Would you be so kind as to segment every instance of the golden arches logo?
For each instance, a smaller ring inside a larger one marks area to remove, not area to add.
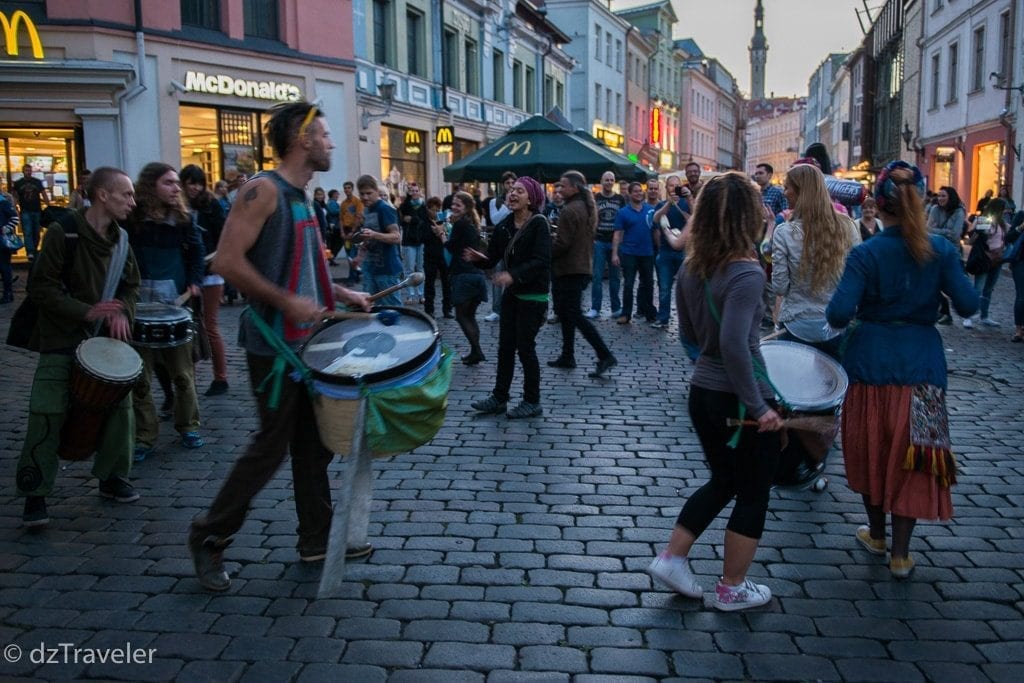
[[[528,140],[524,141],[510,141],[501,146],[494,154],[495,157],[501,156],[507,152],[511,157],[521,153],[524,154],[529,154],[532,147],[532,142]]]
[[[453,148],[454,138],[454,128],[451,126],[440,126],[435,129],[435,148],[438,153],[444,153],[451,152]]]
[[[404,136],[404,145],[406,153],[411,154],[420,154],[422,150],[421,145],[421,137],[419,131],[411,129],[406,129]]]
[[[17,10],[11,16],[10,21],[4,13],[0,11],[0,27],[3,31],[6,41],[6,51],[9,56],[15,57],[19,55],[17,36],[20,26],[24,24],[32,49],[32,54],[35,59],[44,59],[44,53],[35,24],[29,16],[22,10]]]

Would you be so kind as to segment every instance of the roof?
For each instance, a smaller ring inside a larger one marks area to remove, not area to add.
[[[669,0],[658,0],[660,1],[638,6],[616,10],[613,12],[620,16],[624,16],[647,13],[653,10],[659,10],[667,8],[672,18],[672,22],[678,22],[678,18]]]
[[[674,41],[674,46],[677,48],[682,50],[692,57],[697,58],[702,58],[706,56],[693,38],[684,38]]]

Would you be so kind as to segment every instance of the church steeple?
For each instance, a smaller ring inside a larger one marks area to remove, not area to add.
[[[757,0],[754,14],[755,22],[755,28],[749,49],[751,68],[751,99],[755,101],[765,99],[765,76],[768,47],[764,33],[764,12],[761,0]]]

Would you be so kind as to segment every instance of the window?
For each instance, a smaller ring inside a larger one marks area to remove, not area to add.
[[[617,93],[616,98],[615,121],[616,125],[621,125],[622,123],[621,116],[622,118],[622,97],[621,93]]]
[[[971,73],[971,91],[981,91],[984,87],[985,27],[983,26],[974,30],[973,35],[973,43]]]
[[[458,38],[458,33],[452,29],[445,27],[443,33],[443,62],[444,84],[453,88],[460,89],[460,80]]]
[[[564,92],[564,84],[560,81],[556,81],[555,88],[555,104],[561,108],[561,109],[565,110]]]
[[[523,90],[522,86],[523,70],[523,66],[522,62],[518,60],[514,60],[512,70],[513,106],[518,109],[523,109]]]
[[[604,119],[605,123],[610,123],[614,118],[615,114],[613,110],[613,93],[610,87],[606,91],[606,98],[605,111],[606,115]]]
[[[601,119],[600,113],[601,97],[602,88],[600,84],[595,84],[594,97],[594,106],[593,119]]]
[[[601,61],[601,38],[602,32],[600,24],[595,24],[594,29],[595,38],[594,53],[594,59],[599,62]]]
[[[220,30],[220,5],[219,0],[180,0],[182,25],[198,27],[214,30]]]
[[[424,27],[423,14],[407,9],[406,22],[406,29],[408,74],[425,77],[425,56],[423,52],[423,35]]]
[[[492,52],[492,77],[494,88],[493,99],[497,102],[502,103],[506,102],[505,92],[504,63],[504,55],[502,51],[495,49]]]
[[[931,83],[930,109],[936,109],[939,107],[940,89],[940,53],[934,53],[931,58]]]
[[[606,36],[606,42],[605,63],[610,67],[614,66],[612,48],[612,36],[610,32],[605,34]]]
[[[534,68],[527,66],[525,69],[525,110],[532,113],[537,111],[536,102],[536,91],[537,87],[536,76],[536,72]]]
[[[544,75],[544,84],[542,110],[546,112],[550,110],[554,103],[554,81],[553,77],[549,75]]]
[[[244,32],[247,37],[255,37],[276,40],[280,39],[278,11],[278,0],[244,0]]]
[[[479,96],[480,92],[479,77],[479,58],[477,44],[474,40],[466,39],[464,45],[465,91],[473,96]]]
[[[390,65],[388,46],[392,43],[389,34],[389,26],[390,4],[389,0],[373,0],[373,49],[374,63],[382,65]]]
[[[617,71],[621,73],[623,70],[623,44],[621,40],[615,40],[616,53],[616,57],[615,66]]]
[[[949,45],[948,84],[948,94],[947,103],[957,102],[958,94],[959,45],[957,41]]]
[[[1010,51],[1011,47],[1010,26],[1010,16],[1009,12],[1004,12],[1000,17],[999,57],[998,72],[1002,78],[1008,81],[1011,77],[1010,68],[1011,58]]]

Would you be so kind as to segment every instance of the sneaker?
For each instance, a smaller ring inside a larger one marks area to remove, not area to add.
[[[876,555],[886,555],[886,542],[885,538],[875,539],[870,536],[869,526],[863,525],[857,528],[855,536],[858,542],[870,553]]]
[[[45,497],[39,496],[26,496],[23,514],[23,524],[26,528],[46,526],[50,521],[48,515],[46,506]]]
[[[181,437],[181,443],[185,448],[194,449],[203,447],[206,444],[204,440],[197,431],[188,431],[190,432],[183,433]]]
[[[324,560],[326,556],[326,545],[322,544],[318,544],[313,546],[301,547],[298,549],[300,561],[308,563],[316,562]]]
[[[488,322],[494,322],[499,320],[500,316],[498,313],[492,312],[484,317],[484,320]]]
[[[626,316],[623,315],[618,317],[616,321],[618,325],[623,325],[631,323],[630,322],[630,318]]]
[[[951,316],[947,314],[948,315],[943,315],[937,320],[937,324],[944,325],[952,325],[952,320]]]
[[[572,369],[577,367],[575,360],[573,358],[562,355],[554,360],[547,362],[547,366],[555,368]]]
[[[585,318],[591,319],[595,319],[599,317],[599,312],[594,309],[589,309],[584,315]]]
[[[372,545],[368,543],[358,546],[348,547],[345,554],[346,560],[358,559],[368,557],[373,553],[374,549]]]
[[[506,411],[507,405],[506,401],[497,399],[493,394],[485,398],[471,403],[471,408],[479,413],[488,414],[499,414]]]
[[[461,357],[461,361],[463,364],[471,366],[476,365],[486,360],[486,356],[481,352],[477,351],[478,352],[473,352]]]
[[[669,326],[667,321],[655,320],[654,322],[650,323],[650,327],[657,329],[665,329]]]
[[[125,480],[115,475],[99,483],[99,492],[102,497],[109,498],[121,503],[129,503],[138,500],[140,497],[136,490]]]
[[[226,591],[230,586],[230,580],[223,563],[223,551],[230,544],[232,540],[219,541],[213,538],[202,539],[195,536],[190,536],[188,546],[192,557],[197,578],[202,587],[212,591]]]
[[[980,320],[982,325],[990,327],[1000,327],[1001,323],[990,318],[985,317]]]
[[[133,463],[142,463],[155,452],[155,448],[151,446],[141,445],[136,445],[133,454]]]
[[[589,377],[594,378],[603,378],[607,372],[617,364],[617,359],[611,355],[598,361],[596,369],[588,374]]]
[[[734,611],[762,606],[768,603],[771,599],[771,592],[768,586],[755,583],[746,578],[743,583],[737,586],[730,586],[719,580],[716,586],[715,595],[711,601],[712,606],[722,611]]]
[[[225,394],[228,390],[229,386],[226,380],[213,380],[210,386],[203,395],[210,397]]]
[[[506,415],[509,419],[518,419],[536,417],[543,415],[543,409],[540,403],[530,403],[522,400],[517,406],[507,412]]]
[[[915,563],[912,557],[908,556],[903,558],[893,557],[890,560],[890,571],[893,578],[900,579],[905,579],[910,576],[914,569]]]
[[[973,322],[971,318],[965,318],[962,324],[964,328],[969,329],[973,328]]]
[[[651,576],[666,584],[676,592],[682,595],[693,598],[702,598],[703,590],[691,571],[687,558],[674,556],[666,552],[659,555],[652,561],[647,570]]]

